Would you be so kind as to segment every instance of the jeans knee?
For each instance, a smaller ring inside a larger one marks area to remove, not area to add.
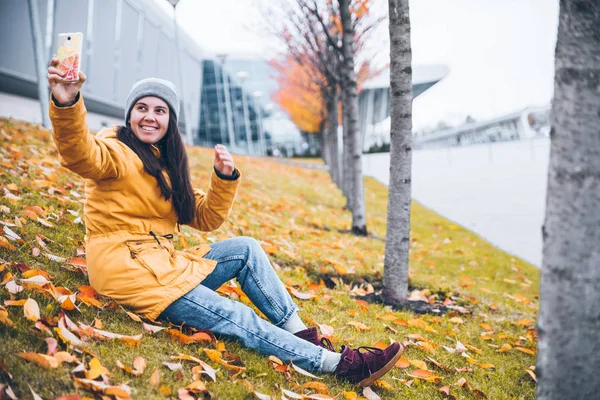
[[[242,247],[249,256],[258,254],[263,251],[261,246],[259,242],[255,239],[250,237],[242,236],[236,238],[238,245]]]

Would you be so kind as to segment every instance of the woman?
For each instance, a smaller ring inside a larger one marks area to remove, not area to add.
[[[86,124],[86,111],[80,91],[86,79],[82,72],[78,82],[66,83],[57,67],[59,61],[54,57],[48,70],[48,80],[51,90],[50,115],[53,127],[53,136],[62,165],[86,179],[85,217],[87,262],[90,284],[97,291],[132,309],[147,319],[167,321],[213,331],[216,336],[233,338],[261,353],[292,361],[304,369],[332,374],[363,386],[368,385],[389,371],[400,356],[402,347],[396,342],[384,350],[365,348],[365,353],[342,345],[342,353],[336,353],[328,340],[319,338],[315,327],[307,328],[297,314],[298,309],[271,266],[266,254],[254,239],[241,237],[179,251],[175,250],[172,242],[173,234],[181,223],[203,231],[214,231],[225,221],[231,209],[241,177],[229,152],[222,144],[215,147],[214,170],[206,193],[191,187],[187,157],[177,124],[180,102],[176,87],[170,82],[152,77],[135,83],[126,101],[124,126],[103,129],[95,136],[90,134]],[[214,290],[235,277],[244,292],[271,322],[267,322],[243,304],[218,295]]]

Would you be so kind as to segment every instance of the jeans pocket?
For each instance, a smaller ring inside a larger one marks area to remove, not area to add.
[[[134,261],[153,275],[159,284],[165,286],[173,282],[180,275],[181,270],[175,267],[173,259],[168,249],[160,246],[154,241],[137,241],[125,242]]]

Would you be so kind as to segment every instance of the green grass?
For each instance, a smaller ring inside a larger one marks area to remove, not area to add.
[[[459,373],[449,373],[427,362],[428,370],[444,379],[435,384],[408,377],[417,367],[395,368],[383,378],[385,382],[373,389],[384,399],[443,399],[438,389],[447,384],[456,398],[476,398],[475,394],[454,384],[462,378],[490,399],[535,399],[535,383],[525,370],[535,364],[535,356],[514,349],[518,346],[536,351],[536,339],[528,329],[536,326],[540,270],[494,247],[476,235],[414,202],[411,223],[410,288],[423,291],[440,303],[448,297],[469,313],[453,311],[444,315],[417,315],[376,304],[360,304],[350,293],[353,288],[381,288],[388,188],[371,179],[365,179],[368,238],[350,236],[351,215],[343,209],[345,201],[326,172],[280,164],[276,161],[235,156],[236,164],[244,176],[230,220],[216,232],[204,233],[183,229],[190,245],[244,235],[259,239],[272,260],[283,268],[277,272],[285,284],[306,292],[321,280],[336,282],[335,288],[313,287],[317,296],[309,300],[296,299],[305,322],[332,325],[335,344],[367,345],[394,340],[406,343],[405,359],[425,361],[428,356]],[[15,217],[23,227],[10,227],[24,240],[13,250],[0,246],[1,282],[10,272],[16,279],[22,278],[17,263],[48,271],[55,286],[63,286],[75,292],[88,281],[83,275],[65,269],[63,264],[32,254],[38,234],[48,238],[47,252],[62,257],[75,257],[77,248],[83,246],[85,230],[67,210],[83,213],[82,203],[76,194],[83,194],[82,180],[60,167],[48,131],[16,121],[0,119],[0,196],[6,188],[21,198],[17,202],[1,196],[0,205],[10,208],[10,212],[0,211],[0,221],[15,223]],[[110,372],[110,384],[129,384],[134,399],[168,398],[149,385],[150,374],[159,368],[162,383],[172,391],[171,398],[177,398],[177,390],[191,383],[193,363],[185,360],[180,374],[169,370],[161,363],[181,353],[198,357],[219,369],[216,384],[204,379],[214,399],[254,399],[249,383],[259,392],[280,398],[281,388],[305,394],[315,392],[293,386],[313,380],[294,372],[290,381],[270,368],[267,359],[231,341],[224,342],[227,350],[240,357],[248,370],[234,378],[202,352],[203,344],[177,344],[164,331],[153,335],[145,333],[139,345],[132,348],[119,341],[89,341],[89,349]],[[92,392],[74,387],[71,371],[76,364],[63,364],[55,369],[46,369],[15,356],[21,352],[46,352],[45,338],[23,314],[22,307],[6,307],[14,326],[0,325],[0,359],[13,376],[11,386],[20,398],[31,398],[28,385],[44,399],[75,393],[94,398]],[[132,320],[121,307],[100,309],[77,302],[80,311],[65,311],[72,320],[92,324],[97,317],[106,331],[130,335],[141,333],[141,324]],[[0,305],[7,299],[35,299],[40,306],[42,318],[56,319],[61,307],[52,297],[28,289],[13,296],[0,284]],[[205,189],[212,166],[212,150],[197,148],[189,150],[194,184]],[[128,376],[116,366],[117,359],[130,366],[136,356],[143,356],[149,364],[141,377]],[[323,380],[331,395],[344,399],[343,392],[363,393],[351,385],[326,375]],[[455,347],[457,340],[481,350],[481,355],[469,349],[468,353],[478,364],[494,364],[488,369],[470,363],[466,357],[446,351],[442,346]],[[24,215],[25,206],[42,206],[55,226],[50,229]],[[71,352],[88,365],[91,355],[78,353],[62,342],[59,349]],[[348,322],[359,321],[373,330],[360,333]],[[496,352],[506,342],[514,347],[507,353]],[[49,193],[49,188],[66,189],[63,194]],[[412,343],[427,340],[429,350]],[[394,315],[395,321],[381,319],[386,315]],[[491,325],[493,332],[483,335],[486,327]]]

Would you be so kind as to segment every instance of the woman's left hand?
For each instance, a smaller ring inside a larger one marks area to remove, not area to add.
[[[217,171],[223,175],[227,176],[231,176],[234,172],[235,168],[233,158],[224,145],[218,143],[215,147],[215,157],[214,166]]]

